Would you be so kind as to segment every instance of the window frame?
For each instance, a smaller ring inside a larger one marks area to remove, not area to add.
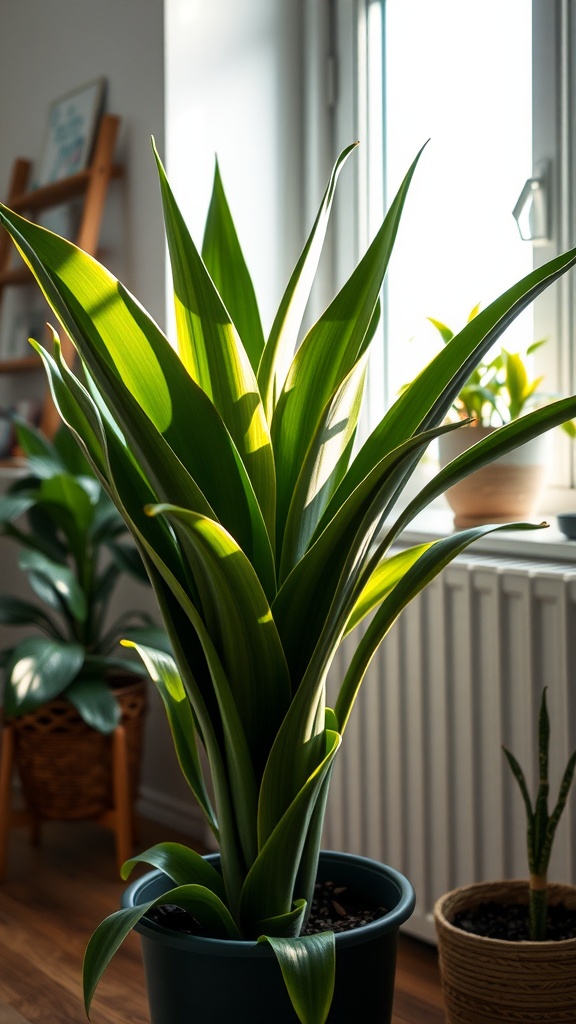
[[[534,267],[576,244],[576,202],[573,197],[576,163],[576,0],[532,0],[533,36],[533,174],[547,167],[547,199],[551,232],[546,244],[533,244]],[[383,11],[383,49],[385,61],[385,0],[306,0],[309,7],[323,10],[330,83],[323,100],[329,127],[322,140],[326,154],[323,168],[325,175],[338,152],[354,138],[366,139],[366,58],[368,11],[371,4],[380,4]],[[576,288],[572,275],[566,275],[534,304],[534,337],[547,337],[551,341],[536,354],[536,374],[545,373],[547,389],[554,394],[576,393],[576,355],[573,340],[576,323]],[[366,146],[361,147],[351,169],[347,168],[335,214],[334,249],[331,268],[333,288],[341,284],[366,246],[370,236],[369,215],[365,201],[369,160]],[[576,498],[576,447],[561,430],[554,433],[554,462],[545,505],[550,513],[573,509]],[[386,380],[386,347],[383,343],[383,356],[373,369],[372,388],[381,389]],[[334,78],[338,85],[334,96]]]

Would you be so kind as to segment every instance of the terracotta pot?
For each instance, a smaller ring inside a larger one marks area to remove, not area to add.
[[[279,967],[271,948],[266,944],[248,941],[219,940],[180,934],[144,918],[135,927],[140,934],[152,1024],[183,1024],[186,1020],[199,1024],[271,1024],[293,1024],[297,1019],[286,992]],[[414,892],[409,882],[395,870],[367,858],[328,851],[321,853],[318,877],[351,886],[369,900],[387,907],[389,911],[384,917],[362,927],[336,935],[336,972],[334,998],[327,1024],[352,1024],[356,1022],[391,1023],[397,944],[400,925],[409,918],[414,908]],[[123,906],[133,906],[154,898],[173,885],[160,871],[153,871],[137,880],[124,894]],[[218,867],[220,856],[214,853],[206,858]]]
[[[548,435],[542,435],[523,445],[492,463],[476,471],[447,490],[446,497],[454,513],[454,524],[457,529],[492,523],[501,523],[532,519],[536,516],[546,480]],[[439,439],[439,461],[442,468],[477,442],[492,433],[497,428],[470,426],[442,435]]]
[[[524,881],[503,881],[477,884],[456,889],[440,898],[434,907],[442,985],[446,1009],[446,1024],[576,1024],[576,938],[562,941],[530,942],[510,942],[473,935],[451,924],[457,913],[488,901],[503,903],[528,903],[528,883]],[[576,886],[550,884],[549,900],[550,904],[561,903],[576,910]]]

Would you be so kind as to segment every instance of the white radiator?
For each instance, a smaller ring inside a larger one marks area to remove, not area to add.
[[[524,806],[501,749],[502,742],[514,752],[534,785],[536,774],[536,720],[542,689],[546,684],[551,726],[551,801],[555,800],[558,784],[570,752],[576,747],[576,565],[508,560],[466,555],[456,560],[406,610],[383,643],[368,672],[355,707],[334,772],[323,846],[347,850],[385,861],[405,873],[416,889],[417,908],[406,930],[424,939],[435,939],[431,913],[436,897],[459,884],[505,877],[527,877]],[[576,785],[559,827],[550,872],[550,879],[576,882]],[[345,645],[330,673],[333,680],[342,675],[351,650]]]

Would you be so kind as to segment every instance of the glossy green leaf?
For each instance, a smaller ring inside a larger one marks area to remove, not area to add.
[[[206,788],[197,748],[197,730],[187,694],[173,658],[170,654],[146,646],[133,641],[126,641],[130,646],[134,646],[138,652],[163,701],[171,731],[176,754],[183,774],[203,811],[212,829],[217,833],[218,826]],[[178,877],[173,881],[182,881]]]
[[[41,606],[8,594],[1,594],[0,599],[0,624],[6,626],[35,626],[49,636],[56,638],[60,636],[57,625]]]
[[[147,864],[164,872],[176,885],[197,884],[204,886],[225,902],[225,893],[222,876],[209,861],[194,850],[179,843],[173,842],[165,842],[156,845],[129,859],[122,866],[122,878],[127,879],[135,866],[142,863]]]
[[[259,809],[259,852],[247,875],[242,892],[240,911],[243,927],[248,935],[261,932],[264,920],[291,912],[293,901],[302,895],[294,890],[301,857],[305,846],[308,828],[324,783],[340,745],[341,735],[325,729],[322,735],[322,752],[312,772],[294,796],[290,796],[290,786],[294,779],[294,766],[288,774],[284,759],[284,776],[290,775],[279,793],[276,788],[278,777],[268,768],[262,785]],[[272,763],[272,769],[282,758],[281,744],[282,729],[277,739],[279,756]],[[289,756],[294,760],[299,753],[294,745]]]
[[[430,544],[400,578],[371,620],[363,636],[359,639],[339,691],[335,707],[335,711],[340,730],[344,732],[361,683],[370,662],[382,640],[401,612],[420,591],[437,576],[439,572],[472,543],[482,537],[494,532],[525,530],[532,530],[541,528],[534,524],[514,523],[496,526],[492,525],[471,528]]]
[[[107,917],[98,927],[91,937],[85,953],[83,969],[84,997],[85,1008],[88,1015],[96,986],[108,964],[128,934],[144,915],[155,907],[167,904],[174,904],[190,912],[213,938],[240,938],[239,933],[224,903],[212,892],[204,886],[192,884],[180,886],[170,890],[155,900],[134,907],[124,908]]]
[[[64,606],[72,617],[79,622],[84,622],[87,614],[87,607],[86,596],[73,571],[68,566],[52,561],[39,552],[33,551],[25,551],[20,555],[19,566],[23,571],[29,573],[33,585],[33,577],[38,578],[56,594],[60,604],[56,603],[55,608]]]
[[[290,681],[283,651],[266,597],[252,566],[232,537],[213,521],[170,505],[155,506],[154,513],[168,516],[188,553],[188,562],[196,580],[202,616],[231,688],[258,774],[262,771],[274,737],[290,701]]]
[[[66,697],[74,706],[84,721],[92,728],[106,735],[111,734],[121,721],[121,709],[109,686],[108,682],[100,675],[87,674],[83,673],[81,677],[74,680],[66,689]]]
[[[277,515],[279,540],[282,536],[289,505],[298,475],[326,404],[365,350],[365,342],[371,338],[370,327],[398,229],[404,202],[420,153],[402,183],[379,232],[349,279],[325,312],[307,334],[294,358],[274,414],[272,432],[277,474]]]
[[[335,595],[344,597],[340,581],[348,557],[355,551],[364,552],[369,534],[377,534],[382,518],[387,516],[396,499],[404,475],[407,480],[427,444],[442,433],[457,429],[456,425],[451,424],[412,438],[384,457],[360,483],[340,507],[336,492],[334,502],[329,504],[318,526],[316,539],[282,584],[271,608],[288,658],[293,683],[300,682],[319,639]],[[347,618],[358,595],[349,595],[350,605]],[[357,563],[357,572],[364,563],[362,556]],[[331,514],[333,506],[337,514]]]
[[[19,643],[14,650],[6,668],[6,679],[4,701],[5,714],[9,717],[21,715],[38,707],[63,693],[79,673],[84,661],[84,648],[78,644],[53,640],[49,638],[29,637]]]
[[[212,194],[206,220],[202,249],[202,258],[239,334],[253,369],[257,372],[264,345],[264,336],[254,288],[238,238],[226,197],[218,164],[216,160]]]
[[[63,239],[0,206],[0,221],[7,227],[22,254],[36,274],[47,299],[81,355],[97,387],[106,394],[109,407],[160,500],[166,498],[210,516],[213,510],[257,565],[262,578],[273,576],[270,542],[249,479],[237,451],[215,407],[199,386],[193,381],[165,337],[131,294],[95,260]],[[201,438],[203,444],[190,444],[192,437]],[[213,473],[213,466],[218,465],[221,472]]]
[[[173,280],[179,351],[184,365],[214,404],[227,427],[246,468],[271,538],[273,537],[275,506],[275,474],[271,442],[255,374],[232,321],[198,253],[172,193],[158,155],[154,150],[158,167]]]
[[[291,499],[281,553],[280,580],[284,579],[303,556],[333,493],[347,470],[360,412],[364,389],[367,360],[366,356],[360,359],[347,376],[325,408],[305,458]]]
[[[325,238],[337,181],[345,161],[356,147],[356,142],[342,152],[335,164],[317,216],[302,253],[291,276],[277,312],[262,358],[258,373],[258,379],[268,421],[271,422],[277,400],[283,388],[289,368],[295,353],[306,307],[310,296]]]
[[[276,938],[263,935],[259,941],[266,941],[271,945],[278,960],[292,1004],[301,1024],[324,1024],[327,1019],[333,996],[335,976],[335,949],[334,932],[325,932],[296,939]]]
[[[346,634],[350,632],[386,597],[417,559],[430,547],[432,542],[428,542],[411,547],[386,558],[374,571],[355,604],[346,627]]]

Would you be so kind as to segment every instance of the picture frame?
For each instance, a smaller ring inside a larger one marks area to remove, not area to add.
[[[39,187],[66,178],[83,170],[88,166],[94,142],[96,130],[103,108],[106,81],[104,77],[99,77],[76,88],[53,101],[50,105],[48,115],[48,122],[41,155],[36,169],[34,186]]]

